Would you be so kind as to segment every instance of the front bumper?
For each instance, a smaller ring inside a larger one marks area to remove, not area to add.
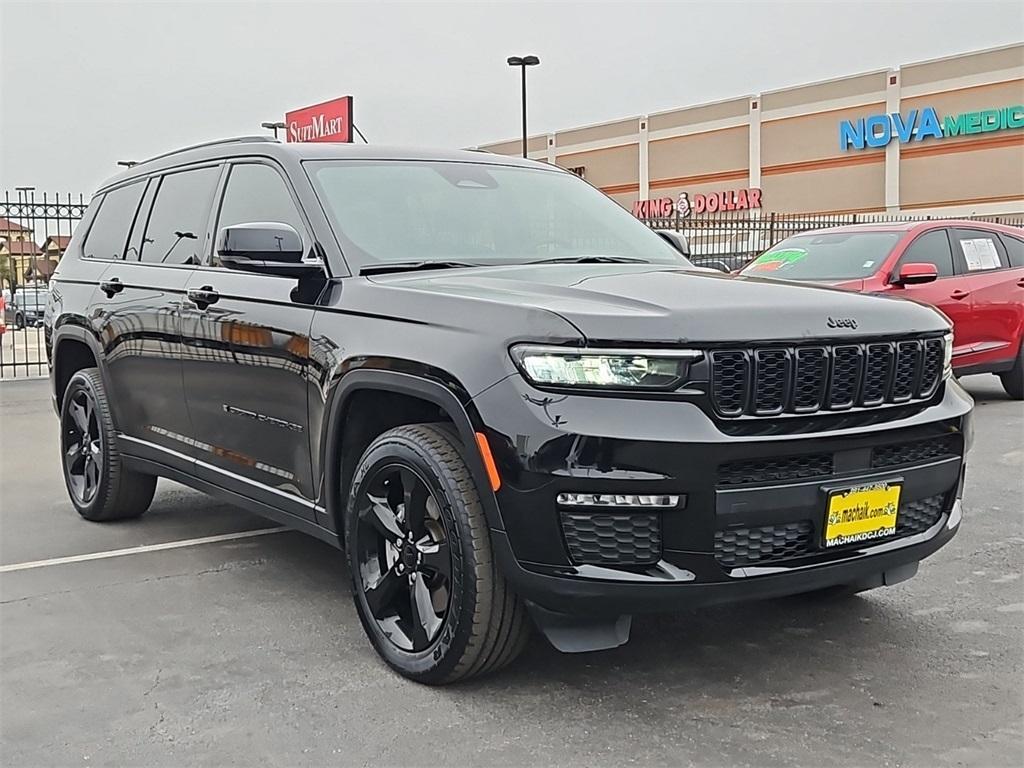
[[[970,443],[971,398],[954,382],[947,382],[938,402],[888,421],[793,434],[758,423],[755,435],[718,424],[693,403],[664,400],[634,400],[543,394],[515,375],[474,399],[502,477],[502,488],[495,494],[501,519],[491,530],[497,557],[506,577],[521,596],[551,611],[596,615],[658,611],[797,593],[840,584],[865,583],[927,557],[951,539],[960,525],[964,456]],[[615,541],[602,550],[612,558],[589,560],[567,533],[566,511],[554,501],[562,493],[675,494],[686,500],[671,510],[636,510],[658,522],[657,557],[644,563],[614,562]],[[820,544],[827,490],[876,480],[897,480],[903,484],[900,514],[916,525],[898,529],[897,537],[827,550]],[[775,460],[797,466],[806,458],[826,456],[832,464],[827,476],[776,477],[770,472],[726,480],[724,466],[776,467]],[[739,536],[802,529],[800,548],[765,549],[764,558],[741,549],[741,558],[726,544]],[[926,444],[935,440],[945,441],[946,453],[919,458],[911,451],[904,462],[879,467],[876,457],[893,446]],[[922,508],[930,514],[915,517]]]

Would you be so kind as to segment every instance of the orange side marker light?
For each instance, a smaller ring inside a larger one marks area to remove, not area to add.
[[[501,480],[486,437],[482,432],[476,432],[475,435],[478,447],[491,484],[492,490],[495,491],[499,490],[501,486]]]

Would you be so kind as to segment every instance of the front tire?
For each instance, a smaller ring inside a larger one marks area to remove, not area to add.
[[[1003,373],[999,374],[1001,382],[1005,390],[1010,397],[1016,400],[1020,400],[1024,399],[1024,340],[1022,340],[1020,348],[1015,365],[1012,369]]]
[[[155,491],[156,477],[130,471],[123,466],[123,460],[116,446],[116,433],[100,375],[96,367],[77,371],[71,378],[63,396],[60,415],[62,464],[65,482],[72,502],[81,516],[89,521],[107,521],[138,517],[148,509]]]
[[[397,427],[377,437],[363,454],[352,481],[345,517],[345,543],[357,611],[371,643],[387,664],[407,678],[427,684],[446,684],[495,670],[511,662],[526,644],[529,627],[523,603],[508,587],[493,558],[488,527],[477,490],[458,441],[447,429],[432,424]]]

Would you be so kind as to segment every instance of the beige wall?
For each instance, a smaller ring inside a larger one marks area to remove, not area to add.
[[[745,126],[649,142],[648,156],[651,182],[662,179],[693,176],[749,168],[749,127]]]
[[[659,113],[650,115],[648,119],[648,130],[652,132],[665,129],[674,128],[725,119],[743,117],[747,115],[749,107],[749,102],[747,96],[739,99]]]
[[[905,114],[912,109],[921,109],[929,106],[934,107],[941,121],[947,115],[1020,104],[1024,103],[1024,79],[1010,81],[981,87],[973,87],[901,100],[901,111]],[[978,135],[967,135],[941,140],[944,146],[960,143],[977,143],[982,137]],[[903,148],[918,146],[918,142],[911,142]],[[919,145],[928,145],[933,142],[924,139]],[[999,133],[1004,136],[1014,132],[1004,132]]]
[[[885,112],[885,102],[878,102],[851,108],[824,112],[797,117],[761,122],[761,162],[762,168],[778,165],[845,156],[851,153],[840,150],[839,141],[839,123],[844,120],[856,120],[864,116]],[[862,150],[868,153],[884,153],[881,149]]]
[[[594,141],[624,137],[633,137],[638,133],[639,117],[625,120],[572,130],[563,131],[556,134],[556,146],[566,146],[574,144],[581,144]]]
[[[812,103],[837,99],[845,99],[885,91],[887,72],[879,71],[831,81],[764,93],[761,98],[761,111],[789,108]]]
[[[639,146],[635,143],[625,146],[556,156],[556,163],[562,167],[572,167],[585,166],[585,179],[598,187],[613,186],[638,182],[639,156]]]
[[[999,145],[999,133],[993,135],[989,148],[979,148],[969,151],[921,154],[900,160],[900,206],[931,206],[956,202],[982,202],[1001,199],[1024,197],[1024,140],[1008,145]]]
[[[1004,48],[916,64],[901,66],[901,82],[904,87],[926,85],[933,82],[1008,69],[1024,65],[1024,45],[1017,45]]]
[[[883,161],[869,164],[851,165],[800,172],[768,175],[763,176],[761,183],[763,206],[769,211],[802,213],[852,211],[885,211],[885,167]]]

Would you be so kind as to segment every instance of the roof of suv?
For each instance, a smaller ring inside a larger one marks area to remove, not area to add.
[[[516,157],[494,154],[479,150],[430,149],[363,144],[333,143],[285,143],[273,138],[262,136],[250,136],[218,140],[176,150],[141,161],[104,182],[101,189],[160,170],[186,164],[231,157],[257,155],[270,157],[323,160],[336,159],[422,160],[484,163],[528,167],[537,167],[540,163]]]
[[[989,228],[994,230],[1019,234],[1019,228],[995,222],[966,219],[920,219],[922,220],[868,222],[852,224],[846,224],[829,227],[810,229],[805,231],[795,232],[789,236],[824,233],[845,233],[881,231],[890,232],[908,232],[919,228],[940,227],[950,227]]]

